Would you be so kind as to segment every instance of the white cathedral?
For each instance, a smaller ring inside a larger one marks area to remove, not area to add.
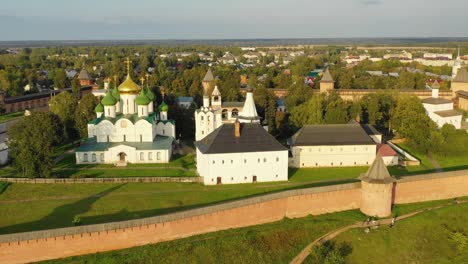
[[[128,73],[125,81],[113,89],[107,89],[105,96],[95,108],[97,118],[88,123],[88,139],[76,149],[76,164],[92,164],[103,163],[114,164],[118,166],[124,166],[128,163],[166,163],[170,161],[175,134],[175,121],[168,119],[167,113],[169,108],[164,100],[155,112],[155,96],[148,86],[143,87],[144,79],[141,87],[134,82],[130,75],[130,62],[127,58],[127,69]]]
[[[211,70],[209,70],[203,82],[204,93],[203,100],[203,106],[195,112],[196,128],[196,154],[197,170],[205,185],[247,183],[277,181],[288,181],[288,149],[281,144],[261,126],[254,102],[253,91],[249,89],[242,107],[237,106],[233,110],[221,102],[221,95],[216,85],[211,95],[211,102],[208,94],[213,84],[214,80]]]

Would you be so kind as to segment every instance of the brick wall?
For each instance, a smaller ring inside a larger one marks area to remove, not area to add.
[[[204,233],[267,223],[280,220],[284,217],[301,217],[311,214],[315,215],[359,208],[361,199],[361,182],[288,191],[265,195],[166,215],[135,220],[68,228],[4,235],[0,235],[0,263],[21,263],[51,259],[126,248],[176,239]],[[438,173],[408,177],[398,181],[395,186],[394,195],[394,203],[405,203],[457,197],[468,195],[468,170],[454,172]]]

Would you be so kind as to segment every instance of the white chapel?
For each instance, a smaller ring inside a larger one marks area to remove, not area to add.
[[[107,89],[104,97],[95,108],[97,118],[88,123],[88,138],[76,151],[76,164],[106,163],[124,166],[128,163],[169,163],[172,153],[172,147],[175,137],[175,121],[168,119],[168,105],[163,101],[156,111],[155,95],[148,86],[143,87],[144,79],[142,79],[142,87],[136,84],[130,76],[130,62],[127,58],[127,69],[128,73],[125,81],[113,89]]]

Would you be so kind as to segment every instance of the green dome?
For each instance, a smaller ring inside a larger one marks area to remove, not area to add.
[[[116,88],[115,87],[112,91],[112,96],[118,101],[120,101],[120,93],[118,89]]]
[[[149,101],[154,101],[155,99],[155,95],[151,90],[149,87],[146,92],[147,97],[151,100]]]
[[[169,108],[169,106],[163,101],[159,107],[159,111],[163,112],[167,112]]]
[[[95,112],[97,113],[101,112],[102,114],[104,111],[104,106],[100,103],[99,102],[95,108]]]
[[[148,98],[144,92],[144,90],[142,90],[139,95],[136,99],[135,101],[137,105],[148,105],[150,103],[150,99]]]
[[[111,91],[109,90],[107,90],[105,97],[101,100],[102,105],[107,106],[111,106],[116,104],[117,102],[116,98],[111,95]]]

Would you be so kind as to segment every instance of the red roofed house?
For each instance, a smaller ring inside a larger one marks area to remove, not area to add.
[[[385,164],[388,166],[398,165],[399,160],[399,156],[398,155],[389,145],[385,144],[378,144],[377,147],[377,152],[382,158]]]

